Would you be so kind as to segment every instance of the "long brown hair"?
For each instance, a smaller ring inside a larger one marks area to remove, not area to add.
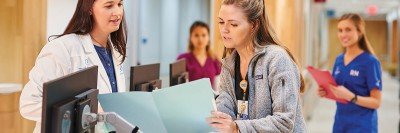
[[[248,22],[256,26],[256,30],[252,35],[252,41],[253,47],[262,47],[268,45],[277,45],[285,49],[285,50],[294,62],[296,62],[296,61],[293,55],[288,49],[288,48],[280,44],[280,43],[273,28],[272,27],[269,22],[268,17],[265,10],[264,0],[223,0],[222,4],[225,5],[234,5],[242,9],[248,20]],[[224,51],[223,58],[224,58],[228,55],[233,52],[234,48],[226,48],[225,46]],[[300,92],[305,92],[304,79],[301,73],[300,74],[300,81],[301,79]]]
[[[188,51],[192,53],[194,50],[194,45],[190,38],[191,38],[192,35],[194,30],[198,27],[205,28],[207,31],[207,33],[210,37],[210,30],[208,24],[205,23],[201,21],[196,21],[191,25],[190,30],[189,40],[188,47]],[[211,59],[216,59],[216,55],[215,55],[210,47],[211,47],[210,44],[211,46],[211,41],[209,40],[207,45],[206,48],[207,56],[213,58]]]
[[[94,20],[93,16],[90,13],[92,8],[95,1],[96,0],[78,0],[77,6],[72,18],[69,23],[64,32],[60,35],[51,36],[49,39],[53,37],[54,37],[58,38],[68,34],[75,33],[73,34],[84,35],[89,33],[93,30]],[[123,56],[122,61],[123,63],[126,57],[126,50],[127,36],[126,38],[127,31],[126,26],[125,13],[122,18],[122,20],[120,24],[120,28],[116,31],[112,32],[110,35],[110,39],[115,49]]]
[[[358,46],[363,50],[371,54],[375,55],[375,53],[373,49],[368,40],[365,29],[365,22],[362,17],[358,14],[354,13],[349,13],[342,15],[340,19],[339,18],[339,22],[345,20],[351,20],[354,24],[358,32],[362,33],[361,34],[358,41]]]

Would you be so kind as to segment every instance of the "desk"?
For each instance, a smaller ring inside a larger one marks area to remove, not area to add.
[[[21,91],[21,87],[22,88],[20,84],[4,83],[0,83],[0,126],[1,132],[21,132],[22,130],[22,122],[23,118],[21,116],[19,112],[19,99]]]

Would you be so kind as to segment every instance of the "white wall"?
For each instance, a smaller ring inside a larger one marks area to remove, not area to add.
[[[138,48],[139,49],[138,54],[138,61],[141,65],[146,64],[155,63],[159,63],[160,61],[160,26],[161,22],[160,15],[161,1],[159,0],[143,0],[141,1],[140,2],[140,20],[139,25],[140,32],[139,30],[140,42]]]
[[[138,54],[138,61],[142,64],[161,63],[161,75],[164,76],[168,75],[169,71],[169,64],[174,61],[180,53],[186,52],[188,43],[189,31],[190,26],[194,21],[199,20],[209,23],[210,21],[210,0],[142,0],[140,3],[140,32],[139,30],[140,42],[138,48],[140,50]]]
[[[48,9],[47,10],[47,38],[53,35],[58,35],[62,34],[67,26],[69,21],[72,17],[75,10],[76,5],[78,0],[48,0],[47,4]]]
[[[127,55],[124,66],[124,71],[126,79],[126,84],[129,89],[130,81],[130,67],[136,65],[138,61],[138,52],[139,50],[137,49],[139,42],[139,30],[140,32],[139,25],[139,19],[140,17],[139,12],[140,0],[125,0],[124,3],[125,19],[126,17],[128,35],[127,36],[128,40],[127,45]]]
[[[181,6],[179,0],[162,0],[161,9],[161,36],[160,34],[161,39],[159,47],[161,48],[161,73],[164,75],[168,75],[169,71],[169,63],[175,61],[178,53],[179,43],[179,24],[180,26],[179,18],[180,18],[179,14],[180,10],[179,9]]]

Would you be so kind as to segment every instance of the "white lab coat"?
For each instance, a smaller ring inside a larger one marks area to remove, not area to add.
[[[37,58],[34,66],[29,74],[29,82],[27,83],[22,91],[20,98],[20,112],[23,117],[30,120],[36,121],[36,126],[34,132],[40,132],[41,125],[40,120],[41,122],[42,101],[43,83],[77,71],[94,65],[98,66],[98,81],[97,86],[100,94],[108,93],[112,93],[112,91],[108,76],[96,51],[93,45],[91,38],[89,34],[83,35],[69,34],[53,40],[44,46]],[[112,53],[118,90],[118,92],[126,92],[125,77],[123,73],[122,56],[113,47]]]

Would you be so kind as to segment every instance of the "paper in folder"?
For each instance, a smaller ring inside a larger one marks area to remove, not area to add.
[[[332,76],[329,71],[324,71],[313,68],[315,67],[309,66],[308,65],[307,69],[311,74],[314,79],[315,79],[319,86],[323,88],[327,93],[326,98],[334,100],[340,103],[347,104],[348,102],[344,99],[340,99],[335,96],[332,91],[329,87],[329,85],[337,86],[337,84]]]
[[[212,101],[214,97],[209,79],[201,79],[195,81],[149,92],[129,92],[105,94],[99,95],[99,101],[102,107],[105,112],[115,112],[132,124],[139,127],[139,129],[145,133],[202,133],[211,132],[212,128],[206,123],[206,118],[211,116],[211,111],[214,110]]]

